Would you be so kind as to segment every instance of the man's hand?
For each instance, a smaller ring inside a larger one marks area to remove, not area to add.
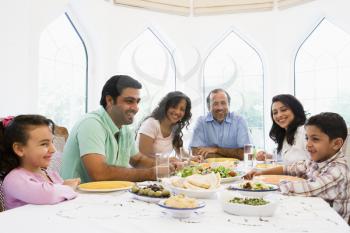
[[[81,179],[80,178],[76,178],[74,179],[70,179],[64,180],[63,185],[65,185],[69,186],[75,190],[80,183],[81,183]]]
[[[196,154],[199,155],[203,156],[205,159],[207,155],[210,154],[216,154],[218,152],[218,148],[216,147],[198,147],[196,151]]]

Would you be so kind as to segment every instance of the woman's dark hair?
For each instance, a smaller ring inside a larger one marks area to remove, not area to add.
[[[29,133],[28,131],[38,126],[47,126],[51,128],[52,132],[54,132],[54,125],[53,121],[43,116],[39,115],[18,115],[11,120],[5,127],[2,120],[0,123],[0,180],[3,180],[8,173],[13,169],[20,165],[20,159],[13,150],[13,143],[19,143],[25,146],[29,138]]]
[[[175,92],[170,92],[160,101],[158,105],[153,111],[150,116],[161,122],[161,120],[165,119],[167,112],[170,107],[176,107],[180,102],[183,98],[186,102],[186,107],[184,116],[177,124],[173,130],[174,136],[172,143],[174,147],[174,148],[178,149],[183,146],[183,142],[182,137],[183,135],[182,130],[186,125],[186,129],[187,128],[192,115],[191,112],[191,101],[189,97],[183,93],[178,91],[173,91]]]
[[[106,101],[106,96],[110,96],[115,100],[121,94],[124,89],[129,88],[141,89],[142,87],[141,83],[129,76],[125,75],[115,75],[110,78],[105,84],[102,90],[101,98],[100,101],[100,105],[102,105],[105,109],[107,104]]]
[[[286,137],[288,144],[292,145],[294,142],[294,136],[296,131],[299,126],[304,125],[306,118],[305,112],[303,107],[299,100],[296,99],[293,95],[287,94],[280,94],[282,95],[277,95],[272,98],[271,111],[271,118],[273,122],[269,135],[274,142],[278,144],[277,151],[278,152],[282,151],[283,142]],[[276,102],[281,102],[293,112],[294,118],[292,122],[288,126],[287,130],[279,126],[273,119],[272,105]]]

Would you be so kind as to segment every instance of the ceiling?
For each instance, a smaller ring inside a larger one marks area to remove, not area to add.
[[[114,4],[134,7],[141,8],[149,10],[158,11],[174,14],[184,15],[188,16],[192,15],[195,16],[206,15],[225,14],[246,12],[263,11],[268,11],[276,9],[282,9],[290,7],[312,1],[317,1],[315,0],[113,0]]]

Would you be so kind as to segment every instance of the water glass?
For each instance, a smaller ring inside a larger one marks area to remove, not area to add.
[[[170,166],[169,160],[170,154],[168,153],[157,153],[155,158],[156,162],[156,177],[158,181],[162,179],[162,178],[166,178],[170,176],[170,170],[169,166]]]
[[[179,158],[182,163],[186,166],[190,164],[191,159],[192,155],[192,151],[190,149],[187,151],[181,147],[180,149],[180,153]]]
[[[251,144],[244,144],[244,162],[247,168],[248,167],[253,167],[254,159],[254,146]]]

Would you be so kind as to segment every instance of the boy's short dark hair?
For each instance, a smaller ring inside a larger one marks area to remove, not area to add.
[[[344,120],[339,114],[330,112],[325,112],[318,114],[311,117],[306,121],[305,126],[315,126],[320,129],[323,133],[327,134],[330,139],[341,138],[345,141],[348,133],[347,128],[346,122]]]
[[[129,76],[125,75],[115,75],[110,78],[105,84],[102,90],[101,99],[100,98],[100,103],[105,109],[107,104],[106,101],[106,96],[111,96],[114,100],[121,94],[124,89],[129,88],[141,89],[142,87],[141,83]]]

